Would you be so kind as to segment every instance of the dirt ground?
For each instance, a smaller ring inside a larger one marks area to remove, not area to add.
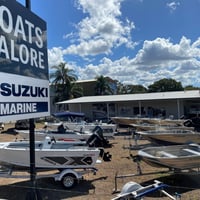
[[[42,200],[64,200],[68,199],[75,200],[81,200],[85,199],[90,200],[109,200],[115,197],[122,188],[124,184],[129,181],[133,181],[145,186],[153,183],[154,180],[159,180],[170,186],[165,190],[175,197],[175,194],[181,194],[181,197],[176,199],[189,200],[200,200],[200,175],[196,174],[184,174],[162,173],[163,170],[167,171],[167,169],[162,169],[154,168],[142,162],[140,163],[143,174],[138,176],[137,164],[133,160],[130,155],[136,155],[138,149],[139,149],[151,144],[144,140],[140,140],[137,147],[135,146],[134,141],[131,136],[129,136],[125,130],[119,135],[109,142],[112,143],[112,147],[105,150],[108,151],[112,154],[112,160],[108,162],[103,162],[96,165],[97,171],[96,175],[87,173],[77,186],[70,190],[65,190],[59,182],[55,182],[53,178],[43,178],[37,180],[37,190],[39,193]],[[8,178],[0,178],[0,199],[19,200],[27,199],[27,195],[30,191],[31,187],[30,179]],[[20,137],[13,133],[14,124],[6,124],[5,131],[0,136],[0,141],[10,141]],[[161,200],[159,199],[166,200],[170,198],[164,197],[160,192],[158,192],[146,197],[143,199],[150,200]],[[119,177],[124,175],[126,177],[120,178],[114,178],[117,176]],[[133,147],[131,151],[129,147]],[[136,176],[130,176],[134,174]]]

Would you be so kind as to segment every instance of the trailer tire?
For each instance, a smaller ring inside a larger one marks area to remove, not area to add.
[[[66,189],[70,189],[74,187],[78,182],[78,181],[75,175],[71,173],[67,173],[69,174],[65,174],[62,179],[61,182],[64,188]]]

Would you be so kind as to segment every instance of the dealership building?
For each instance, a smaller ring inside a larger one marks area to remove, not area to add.
[[[178,119],[184,117],[182,116],[189,117],[197,116],[200,112],[200,90],[186,90],[188,91],[165,92],[148,93],[134,94],[112,95],[100,96],[86,96],[60,102],[57,103],[57,106],[63,106],[67,107],[69,111],[79,112],[83,112],[89,120],[104,119],[116,116],[133,117],[158,117]]]

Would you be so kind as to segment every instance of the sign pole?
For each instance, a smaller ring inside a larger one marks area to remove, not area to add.
[[[31,0],[26,0],[26,8],[29,10],[31,10]]]
[[[30,119],[29,120],[29,135],[30,151],[30,178],[33,184],[34,187],[35,185],[35,177],[36,173],[35,168],[35,134],[34,119],[32,118]],[[31,10],[31,4],[30,0],[26,0],[26,8],[30,10]]]
[[[29,120],[29,136],[30,152],[30,179],[32,183],[33,189],[34,190],[36,186],[36,177],[35,162],[35,128],[34,119],[32,118],[30,119]]]
[[[36,189],[36,177],[35,160],[35,127],[34,118],[30,118],[29,121],[29,135],[30,153],[30,178],[32,185],[31,192],[27,194],[26,200],[38,200],[43,199],[40,196],[39,190],[38,192]],[[31,10],[31,0],[26,0],[26,8],[29,10]]]
[[[47,37],[46,33],[47,29],[45,21],[31,11],[31,0],[24,0],[24,6],[16,0],[0,0],[1,4],[0,8],[0,48],[1,60],[0,62],[1,66],[0,73],[1,85],[5,85],[1,87],[1,101],[0,103],[1,107],[0,120],[7,121],[29,119],[29,150],[27,151],[28,157],[28,167],[30,174],[30,185],[31,187],[26,196],[26,200],[40,200],[39,190],[37,188],[37,171],[38,163],[36,162],[37,158],[37,152],[35,146],[35,118],[46,116],[50,114],[49,83],[48,62],[47,41]]]

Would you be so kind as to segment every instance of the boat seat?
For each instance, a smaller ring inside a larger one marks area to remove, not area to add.
[[[196,155],[200,155],[200,152],[190,149],[183,149],[183,150],[191,153]]]
[[[178,157],[170,153],[163,151],[159,151],[159,155],[162,156],[172,158],[176,158]]]

